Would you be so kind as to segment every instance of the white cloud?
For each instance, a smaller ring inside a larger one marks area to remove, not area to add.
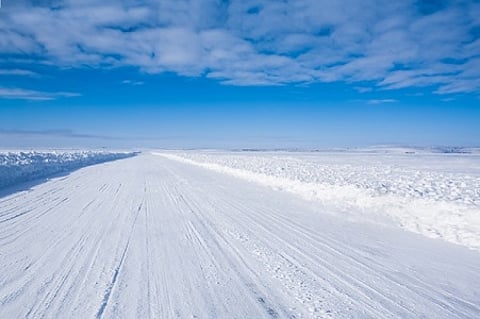
[[[0,88],[0,98],[7,99],[19,99],[37,101],[56,100],[54,99],[62,98],[75,97],[81,95],[77,93],[67,92],[47,92],[31,90],[20,88]]]
[[[34,72],[28,70],[20,69],[0,69],[0,75],[13,76],[38,76],[38,74]]]
[[[123,80],[122,83],[125,84],[135,86],[139,86],[144,84],[144,82],[142,81],[127,80]]]
[[[372,99],[367,101],[367,104],[374,105],[381,104],[394,103],[398,101],[394,99],[393,99]]]
[[[449,2],[448,6],[429,6],[428,10],[412,0],[393,2],[374,0],[355,1],[317,0],[276,1],[266,0],[233,0],[227,3],[212,0],[136,1],[90,0],[86,1],[59,0],[47,2],[56,6],[54,10],[47,6],[35,6],[27,0],[0,11],[0,54],[19,54],[29,58],[37,56],[59,66],[78,67],[105,67],[134,66],[147,73],[173,72],[187,76],[206,76],[231,85],[256,85],[339,81],[352,82],[372,81],[382,89],[433,86],[438,94],[480,91],[478,59],[480,52],[479,32],[480,24],[480,4],[467,1]]]
[[[368,87],[357,86],[353,88],[358,92],[361,93],[371,92],[372,90],[372,88]]]

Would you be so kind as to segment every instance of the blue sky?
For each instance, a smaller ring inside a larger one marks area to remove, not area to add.
[[[0,9],[0,147],[198,147],[232,148],[251,147],[273,148],[290,147],[308,148],[351,147],[383,144],[479,146],[480,138],[480,1],[339,1],[335,0],[245,1],[186,0],[170,1],[56,0],[48,1],[4,0]]]

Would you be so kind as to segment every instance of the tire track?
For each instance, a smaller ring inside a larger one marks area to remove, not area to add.
[[[137,220],[143,205],[143,202],[138,208],[134,219],[132,227],[128,236],[128,239],[118,264],[117,265],[114,270],[112,278],[110,282],[107,286],[103,295],[103,299],[101,304],[95,317],[99,319],[103,318],[104,313],[109,303],[112,292],[115,287],[117,280],[125,260],[130,244],[132,237],[133,232],[134,232]],[[117,194],[119,189],[117,189],[116,194]]]

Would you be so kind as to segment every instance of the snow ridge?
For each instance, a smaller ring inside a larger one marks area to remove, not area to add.
[[[10,152],[0,153],[0,189],[21,183],[76,169],[87,166],[133,156],[137,153],[127,152],[82,151],[61,151],[45,152],[29,151],[27,152]]]
[[[184,152],[180,153],[153,153],[170,159],[198,166],[291,193],[308,200],[314,200],[320,203],[329,211],[339,212],[346,218],[385,224],[397,224],[405,229],[430,237],[439,238],[474,249],[480,250],[480,179],[477,166],[470,165],[477,162],[480,158],[473,158],[472,162],[461,162],[457,167],[473,166],[468,174],[468,167],[461,172],[451,167],[452,159],[447,159],[438,154],[435,159],[418,157],[414,159],[415,166],[410,160],[406,165],[394,165],[406,160],[401,157],[391,157],[365,165],[366,158],[349,154],[346,158],[336,154],[334,158],[329,155],[303,156],[299,155],[277,155],[273,153],[258,154],[246,153],[221,153],[209,152],[203,153]],[[373,161],[371,156],[368,161]]]

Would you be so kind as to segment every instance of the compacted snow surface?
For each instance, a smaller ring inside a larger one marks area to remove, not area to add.
[[[276,153],[170,152],[161,151],[86,167],[18,192],[0,198],[0,318],[480,318],[480,253],[477,249],[479,161],[474,155],[408,154]],[[401,229],[398,225],[428,235],[435,231],[440,238],[434,239]]]

